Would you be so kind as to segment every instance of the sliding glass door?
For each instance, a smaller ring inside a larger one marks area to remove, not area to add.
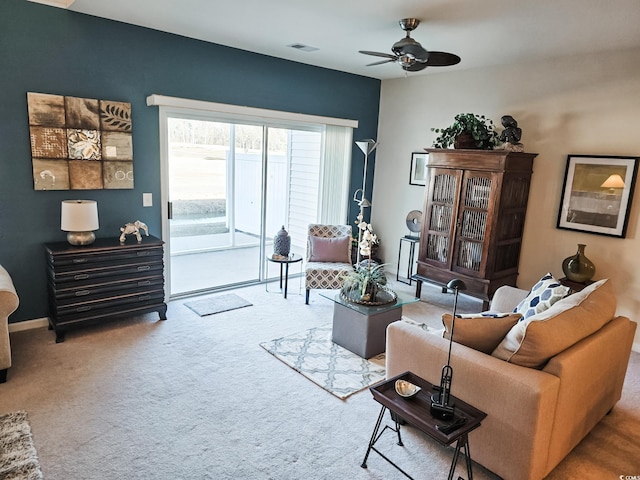
[[[271,252],[273,237],[283,225],[292,237],[292,253],[305,254],[307,224],[318,222],[320,173],[323,134],[320,128],[304,130],[218,121],[176,115],[167,117],[168,141],[168,219],[171,292],[174,296],[266,280],[265,256]]]
[[[349,177],[354,121],[151,95],[147,99],[148,105],[159,106],[160,146],[162,168],[161,191],[163,220],[162,237],[166,244],[165,264],[168,294],[174,297],[267,281],[267,256],[272,254],[274,236],[283,225],[291,235],[291,252],[305,255],[307,228],[310,223],[346,223]],[[270,268],[269,278],[280,274],[277,268]]]
[[[267,159],[265,225],[267,253],[271,254],[273,237],[283,225],[291,236],[292,253],[305,254],[308,223],[319,223],[320,200],[319,187],[321,179],[322,132],[270,127],[266,129],[268,150]]]
[[[241,125],[188,118],[169,117],[168,121],[169,139],[168,147],[169,195],[169,245],[171,264],[171,290],[174,295],[260,280],[261,237],[263,190],[263,127],[251,125]]]

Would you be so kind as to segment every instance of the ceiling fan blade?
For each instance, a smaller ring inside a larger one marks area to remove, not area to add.
[[[387,53],[378,52],[370,51],[362,51],[362,50],[358,52],[360,53],[375,56],[387,58],[395,60],[397,57],[394,55]]]
[[[397,61],[397,58],[391,58],[384,60],[367,64],[366,66],[372,66],[379,65],[383,64],[390,63]]]
[[[458,64],[462,59],[458,56],[452,53],[431,51],[428,54],[428,61],[422,65],[431,67],[444,66],[450,66]]]

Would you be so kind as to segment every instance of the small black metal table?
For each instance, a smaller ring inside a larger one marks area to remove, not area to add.
[[[376,423],[361,467],[367,469],[367,460],[371,451],[375,452],[410,479],[413,478],[374,446],[386,429],[396,432],[399,446],[403,446],[400,430],[400,424],[403,419],[443,445],[449,445],[456,441],[454,453],[449,473],[448,480],[452,480],[461,450],[465,453],[468,480],[472,480],[472,472],[471,457],[469,446],[468,433],[479,427],[487,414],[452,396],[455,406],[454,418],[448,421],[441,420],[432,416],[430,412],[431,396],[435,391],[434,385],[411,372],[406,372],[370,388],[374,398],[382,407]],[[404,379],[422,388],[413,398],[404,398],[395,391],[395,382],[399,379]],[[450,424],[463,417],[466,419],[464,424],[451,432],[445,433],[439,430],[436,426]],[[391,416],[395,423],[394,427],[387,425],[380,431],[384,415],[387,409],[391,412]]]
[[[279,285],[285,299],[287,298],[288,283],[289,271],[289,265],[293,263],[301,262],[303,258],[301,255],[292,253],[286,257],[274,257],[268,254],[266,257],[268,261],[280,264],[280,270]],[[284,280],[284,289],[283,286],[283,278]]]
[[[412,284],[412,278],[414,266],[415,252],[415,248],[419,243],[420,239],[417,237],[406,235],[400,239],[399,249],[398,256],[398,263],[396,279],[398,281],[410,285]],[[400,276],[400,268],[402,249],[404,241],[409,243],[407,274],[406,279],[402,279]]]

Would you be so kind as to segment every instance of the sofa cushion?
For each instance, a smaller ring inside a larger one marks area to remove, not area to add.
[[[549,308],[555,303],[568,295],[570,288],[562,285],[551,273],[547,273],[534,285],[528,294],[517,306],[513,312],[522,314],[524,320]]]
[[[613,318],[616,310],[616,298],[610,282],[606,279],[594,283],[581,291],[558,301],[548,309],[515,324],[491,355],[518,365],[540,369],[552,357],[565,350],[584,338],[596,332]]]
[[[517,313],[509,313],[505,314],[477,314],[473,316],[464,315],[460,316],[456,315],[455,324],[453,334],[453,341],[485,353],[490,354],[498,345],[509,331],[518,321],[522,316]],[[445,329],[443,333],[443,338],[451,339],[452,321],[452,315],[448,313],[442,314],[442,319]]]
[[[351,249],[351,236],[331,237],[327,237],[309,236],[309,251],[310,253],[309,262],[334,262],[351,263],[350,255]]]

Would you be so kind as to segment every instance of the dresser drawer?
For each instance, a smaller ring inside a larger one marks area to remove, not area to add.
[[[108,277],[127,276],[134,278],[154,272],[158,272],[163,270],[163,263],[161,258],[160,260],[146,262],[134,263],[100,265],[93,268],[76,269],[59,271],[58,269],[50,271],[51,278],[56,285],[68,282],[84,282],[77,285],[83,285],[87,282],[91,282],[97,279],[103,279]]]
[[[55,270],[73,270],[77,268],[90,268],[96,265],[105,264],[125,264],[148,260],[152,258],[161,259],[163,255],[163,248],[159,246],[147,248],[128,248],[120,250],[108,251],[103,250],[82,252],[83,253],[52,253],[48,255],[48,261]]]
[[[57,284],[51,283],[50,286],[51,292],[58,302],[61,302],[69,299],[90,298],[94,297],[98,295],[105,296],[111,295],[115,292],[121,292],[150,289],[156,288],[164,285],[164,278],[160,271],[159,274],[138,276],[134,278],[124,276],[102,279],[71,282]]]
[[[87,300],[64,303],[58,302],[53,307],[59,323],[69,319],[80,318],[89,314],[94,314],[100,311],[110,312],[115,312],[125,306],[135,304],[135,305],[156,304],[163,301],[164,297],[164,290],[161,289],[143,292],[134,292]]]

